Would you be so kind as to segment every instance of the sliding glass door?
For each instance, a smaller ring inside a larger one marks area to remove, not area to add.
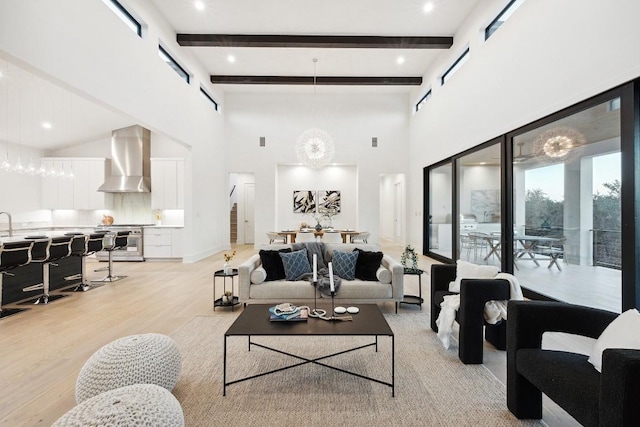
[[[565,117],[536,127],[512,138],[513,162],[513,270],[521,285],[541,295],[569,302],[617,311],[621,309],[621,274],[622,256],[621,233],[621,143],[620,98],[616,97]]]
[[[485,147],[465,154],[456,159],[457,183],[457,210],[459,214],[459,224],[457,232],[458,252],[457,259],[461,259],[478,264],[491,264],[501,266],[501,151],[500,138],[497,142],[490,143]]]
[[[453,188],[452,165],[452,161],[447,161],[430,169],[428,175],[429,202],[428,207],[428,248],[430,253],[445,259],[451,259],[453,256],[453,236],[452,231],[453,223],[452,194]]]

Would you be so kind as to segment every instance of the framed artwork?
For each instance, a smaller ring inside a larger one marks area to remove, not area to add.
[[[318,212],[324,213],[325,212],[330,212],[339,213],[341,210],[341,195],[339,190],[318,190]]]
[[[316,211],[316,192],[307,190],[297,190],[293,192],[293,213],[312,213]]]
[[[475,215],[479,223],[499,222],[500,212],[500,190],[471,190],[471,212]]]

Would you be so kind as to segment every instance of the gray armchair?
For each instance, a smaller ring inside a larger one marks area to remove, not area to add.
[[[542,334],[549,331],[570,333],[597,338],[616,317],[616,313],[592,308],[556,302],[528,301],[510,301],[508,305],[509,319],[507,329],[507,407],[516,417],[522,419],[540,419],[542,415],[542,393],[544,393],[584,426],[640,426],[640,408],[637,397],[640,393],[640,350],[608,349],[603,352],[601,374],[588,361],[588,356],[574,353],[541,349]]]

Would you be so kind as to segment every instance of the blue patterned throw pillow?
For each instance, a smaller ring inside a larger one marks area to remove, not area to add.
[[[333,251],[332,260],[333,273],[343,279],[348,280],[354,280],[355,276],[356,263],[358,258],[359,252],[347,252]]]
[[[301,250],[288,253],[279,253],[283,263],[285,274],[285,279],[289,281],[297,280],[303,275],[307,273],[312,273],[311,267],[307,256],[307,252],[306,248]]]

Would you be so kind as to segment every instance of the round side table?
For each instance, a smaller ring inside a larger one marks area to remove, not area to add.
[[[213,297],[214,301],[213,308],[214,312],[216,307],[231,307],[232,311],[233,311],[235,305],[240,304],[238,297],[234,295],[234,278],[238,276],[238,269],[233,269],[231,274],[225,274],[224,270],[219,270],[214,273],[213,278]],[[223,281],[223,294],[227,289],[227,278],[229,278],[231,282],[231,286],[232,298],[231,302],[223,302],[221,298],[215,299],[216,291],[216,280],[221,277]]]
[[[416,305],[420,306],[420,310],[422,310],[422,305],[424,301],[422,294],[422,287],[421,278],[424,271],[420,269],[414,269],[404,268],[404,275],[417,275],[419,282],[419,296],[411,295],[403,295],[403,301],[400,302],[400,304],[407,304]]]

